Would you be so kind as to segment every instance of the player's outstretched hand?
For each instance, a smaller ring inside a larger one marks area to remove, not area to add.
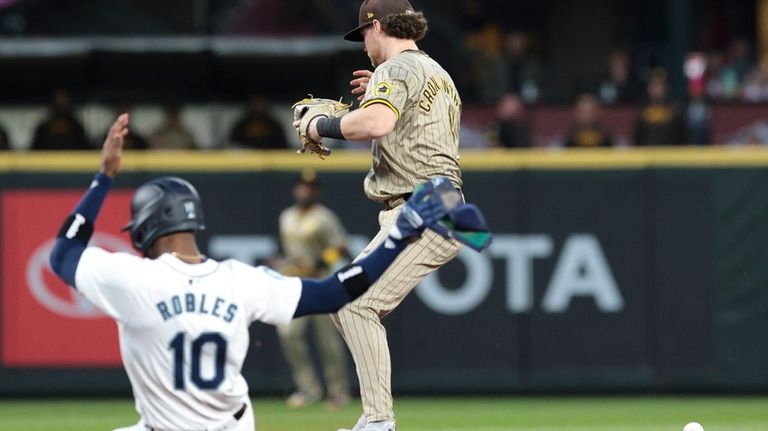
[[[479,252],[489,247],[492,241],[492,236],[481,210],[476,205],[469,203],[461,203],[454,208],[448,211],[446,215],[435,223],[428,227],[445,238],[451,238],[462,243]]]
[[[350,80],[350,85],[353,87],[351,91],[351,95],[357,95],[358,102],[363,100],[369,82],[373,72],[366,70],[358,70],[351,73],[358,78]]]
[[[122,151],[124,143],[124,139],[128,132],[129,119],[129,114],[123,112],[116,120],[111,127],[104,142],[102,149],[101,172],[110,177],[114,177],[120,169],[122,158]]]
[[[492,235],[480,208],[473,204],[464,202],[461,194],[446,177],[437,177],[417,187],[414,193],[404,206],[395,224],[390,231],[390,236],[395,239],[406,239],[418,236],[424,229],[429,228],[444,237],[458,241],[477,251],[481,251],[489,247],[492,241]]]
[[[449,210],[460,200],[460,194],[446,177],[436,177],[427,182],[417,186],[413,194],[404,205],[394,225],[390,231],[390,236],[395,239],[402,240],[418,236],[426,228],[434,224],[446,215]]]

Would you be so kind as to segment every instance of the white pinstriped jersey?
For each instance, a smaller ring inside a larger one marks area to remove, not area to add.
[[[381,201],[413,191],[415,186],[437,176],[447,176],[458,188],[462,185],[459,159],[459,133],[461,109],[461,100],[452,79],[439,64],[422,51],[407,50],[379,65],[375,70],[369,82],[361,109],[376,103],[382,103],[394,111],[398,118],[394,130],[382,138],[373,140],[373,164],[364,184],[366,195],[372,200]]]
[[[301,279],[293,277],[284,277],[264,267],[254,267],[232,260],[220,262],[210,259],[198,264],[188,264],[169,254],[164,254],[156,259],[147,259],[125,253],[111,253],[96,247],[88,247],[81,256],[76,273],[76,288],[99,309],[117,321],[122,359],[133,389],[137,410],[147,426],[164,430],[208,429],[228,420],[248,400],[248,387],[240,372],[249,344],[248,325],[257,320],[270,324],[286,324],[292,319],[301,293]]]

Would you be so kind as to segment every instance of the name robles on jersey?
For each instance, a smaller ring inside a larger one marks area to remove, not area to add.
[[[193,293],[187,293],[183,295],[183,301],[181,295],[175,295],[168,300],[159,302],[156,305],[163,319],[167,320],[185,313],[197,313],[203,315],[209,315],[222,318],[226,322],[232,322],[238,309],[237,304],[230,303],[226,300],[220,297],[211,300],[212,304],[206,304],[207,297],[206,294],[197,295]]]
[[[240,373],[249,342],[248,325],[257,320],[270,324],[285,324],[292,319],[301,293],[301,280],[293,277],[275,277],[263,268],[257,268],[232,260],[220,262],[210,259],[198,264],[187,263],[167,253],[154,260],[123,253],[109,253],[99,248],[90,247],[82,254],[76,276],[76,288],[98,308],[119,322],[121,353],[138,405],[147,424],[159,429],[205,429],[212,423],[226,419],[248,401],[248,387]],[[171,370],[166,375],[160,370]]]

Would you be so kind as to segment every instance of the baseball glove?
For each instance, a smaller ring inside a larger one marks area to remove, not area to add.
[[[321,116],[332,118],[339,117],[349,112],[351,105],[342,102],[329,99],[319,98],[315,98],[311,95],[295,103],[292,107],[294,111],[294,122],[299,121],[297,128],[297,133],[302,144],[302,148],[296,152],[303,153],[308,150],[323,159],[331,153],[331,150],[320,141],[315,142],[308,137],[307,133],[307,129],[311,121],[315,118]]]

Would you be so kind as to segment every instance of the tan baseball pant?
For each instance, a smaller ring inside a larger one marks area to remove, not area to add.
[[[379,320],[393,310],[418,283],[430,273],[453,259],[459,252],[461,245],[456,241],[445,239],[430,230],[426,230],[418,240],[407,247],[369,290],[357,300],[349,304],[332,316],[333,320],[349,348],[355,363],[359,381],[364,415],[369,422],[387,420],[394,420],[393,402],[391,391],[391,362],[385,329]],[[357,259],[368,254],[386,238],[402,207],[401,205],[389,210],[384,210],[379,213],[380,230]]]
[[[349,380],[347,374],[347,360],[339,335],[327,315],[317,315],[298,318],[283,326],[277,328],[284,354],[289,365],[297,390],[311,397],[321,398],[323,394],[323,388],[317,376],[309,350],[309,342],[307,336],[307,331],[310,324],[314,327],[316,343],[320,357],[327,386],[327,397],[345,398],[349,396]]]

